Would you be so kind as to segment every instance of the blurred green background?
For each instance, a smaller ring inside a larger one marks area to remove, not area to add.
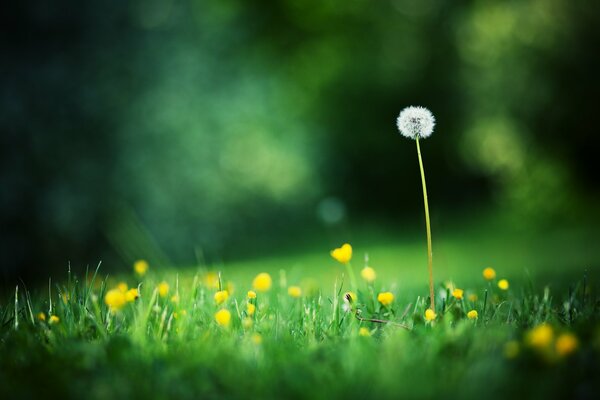
[[[83,2],[47,1],[14,2],[4,7],[0,67],[0,258],[2,278],[47,276],[49,271],[64,271],[68,262],[80,269],[103,260],[107,270],[121,268],[142,257],[154,265],[190,265],[205,261],[218,264],[294,251],[324,251],[346,240],[380,243],[424,240],[421,188],[414,143],[399,136],[394,121],[403,106],[420,105],[430,108],[438,120],[436,131],[423,145],[435,236],[455,232],[457,254],[472,252],[484,237],[496,244],[492,255],[515,252],[514,232],[538,238],[535,246],[519,241],[526,251],[556,260],[557,269],[575,265],[593,269],[600,256],[595,248],[599,210],[597,117],[599,92],[600,4],[597,0],[444,1],[440,0],[349,1],[136,0]],[[559,231],[546,243],[542,233]],[[557,254],[582,256],[571,259],[555,258]]]

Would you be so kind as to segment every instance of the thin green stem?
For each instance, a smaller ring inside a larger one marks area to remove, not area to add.
[[[428,259],[428,263],[430,298],[430,308],[435,311],[434,296],[433,274],[432,259],[432,244],[430,222],[429,212],[428,201],[425,176],[422,159],[419,143],[419,138],[417,135],[416,139],[416,143],[418,156],[420,169],[422,183],[425,213],[426,225],[427,237]]]
[[[351,285],[351,289],[356,293],[358,287],[356,277],[353,270],[352,266],[351,266],[350,262],[345,263],[345,264],[349,277]]]

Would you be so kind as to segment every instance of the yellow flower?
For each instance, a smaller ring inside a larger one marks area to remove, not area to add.
[[[219,305],[226,301],[228,299],[229,295],[229,293],[225,290],[215,292],[214,299],[217,305]]]
[[[376,278],[376,273],[374,269],[370,267],[366,266],[361,271],[361,275],[364,280],[368,282],[373,282]]]
[[[136,274],[140,276],[144,276],[148,270],[149,269],[149,265],[147,261],[143,260],[137,260],[136,262],[135,260],[133,267]]]
[[[37,316],[38,320],[43,321],[47,320],[46,319],[46,317],[45,313],[41,312],[37,314]]]
[[[231,321],[231,313],[226,309],[222,309],[215,313],[215,319],[218,325],[225,327],[228,327]]]
[[[159,295],[164,298],[165,297],[168,295],[169,291],[169,285],[167,282],[163,281],[164,282],[159,283],[158,287],[157,287]]]
[[[110,307],[111,310],[120,310],[127,302],[125,294],[121,290],[117,288],[118,289],[113,289],[108,291],[105,296],[105,304]]]
[[[452,294],[456,299],[461,300],[463,299],[464,291],[464,290],[456,288],[456,289],[453,290]]]
[[[180,313],[176,312],[173,313],[173,317],[176,319],[178,319],[180,317],[185,317],[187,315],[187,311],[184,309],[183,311],[182,309]]]
[[[478,300],[478,296],[475,294],[471,294],[468,296],[468,300],[472,302],[476,302]]]
[[[330,253],[333,258],[339,262],[343,264],[347,263],[351,260],[352,256],[352,247],[350,244],[346,243],[347,244],[343,244],[340,248],[333,249]]]
[[[252,318],[247,317],[242,320],[242,326],[246,329],[252,328],[253,322]]]
[[[125,297],[127,302],[132,302],[136,300],[139,296],[138,289],[136,288],[132,288],[125,292]]]
[[[498,287],[502,290],[508,290],[509,286],[509,282],[505,279],[500,279],[502,280],[498,281]]]
[[[492,268],[488,267],[483,270],[483,277],[487,280],[491,280],[495,279],[496,275],[496,271]]]
[[[567,356],[571,354],[577,350],[579,344],[578,340],[576,336],[570,333],[562,333],[557,339],[555,345],[556,352],[559,356],[563,357]]]
[[[257,295],[255,291],[250,290],[249,292],[248,290],[247,297],[250,299],[256,299]]]
[[[534,348],[539,349],[544,349],[548,347],[552,342],[554,334],[551,326],[546,323],[542,323],[529,331],[526,335],[525,340],[528,345]]]
[[[476,310],[472,310],[467,313],[467,318],[470,319],[477,319],[478,317],[478,312]]]
[[[127,292],[128,288],[128,285],[124,282],[120,282],[119,284],[118,282],[117,289],[124,293]]]
[[[288,295],[294,298],[298,298],[301,297],[302,293],[302,291],[300,287],[296,286],[290,286],[288,289]]]
[[[252,284],[254,289],[257,291],[263,292],[268,291],[271,287],[272,283],[272,279],[270,275],[267,273],[262,273],[258,274],[254,279]]]
[[[366,337],[371,336],[371,333],[369,329],[365,327],[361,327],[358,332],[359,336]]]
[[[246,310],[248,315],[251,316],[255,313],[256,309],[256,307],[255,305],[251,303],[247,303],[247,305]]]
[[[217,273],[212,271],[211,272],[207,272],[205,276],[204,277],[204,284],[209,288],[218,288],[219,286],[219,278]]]
[[[350,303],[354,303],[357,301],[357,297],[356,293],[352,292],[353,291],[349,291],[344,294],[343,298]]]
[[[437,316],[435,312],[431,309],[427,309],[425,312],[425,320],[427,321],[431,321],[435,320]]]
[[[49,323],[51,324],[55,324],[60,322],[60,318],[59,317],[55,315],[51,315],[49,319]]]
[[[258,345],[262,343],[262,336],[259,334],[258,333],[254,333],[251,338],[252,342],[256,345]]]
[[[390,292],[382,292],[384,293],[379,293],[377,297],[378,302],[387,307],[388,306],[392,303],[394,299],[394,295]]]
[[[176,294],[172,296],[170,300],[171,300],[172,303],[177,304],[179,303],[180,299],[180,298],[179,294]]]
[[[518,342],[513,340],[506,343],[504,347],[503,352],[504,356],[509,359],[513,359],[517,357],[520,351],[520,346]]]

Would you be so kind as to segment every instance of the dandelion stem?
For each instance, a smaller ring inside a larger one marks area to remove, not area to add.
[[[425,176],[422,159],[419,142],[419,138],[417,135],[416,139],[416,143],[418,156],[420,169],[422,183],[425,213],[426,225],[427,237],[428,259],[429,284],[430,294],[430,308],[435,311],[434,296],[433,276],[432,257],[432,244],[430,222],[429,212],[428,201]]]
[[[345,263],[345,264],[349,277],[351,285],[352,290],[356,292],[357,288],[358,288],[355,274],[351,265],[350,262]]]

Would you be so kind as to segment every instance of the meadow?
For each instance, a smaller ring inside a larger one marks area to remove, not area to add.
[[[542,235],[509,230],[505,224],[484,239],[476,226],[458,229],[451,235],[441,234],[436,249],[436,312],[429,312],[424,246],[414,232],[378,232],[372,228],[361,229],[349,246],[334,249],[321,245],[299,244],[274,251],[274,256],[219,265],[200,265],[179,269],[159,268],[142,259],[116,274],[104,274],[102,266],[75,273],[74,269],[29,292],[21,281],[14,293],[4,293],[0,306],[0,392],[2,398],[77,397],[84,393],[91,399],[120,398],[427,398],[431,397],[488,398],[594,398],[598,390],[598,353],[600,349],[600,326],[598,322],[597,272],[589,267],[598,261],[592,238],[597,236],[596,228],[548,230]]]

